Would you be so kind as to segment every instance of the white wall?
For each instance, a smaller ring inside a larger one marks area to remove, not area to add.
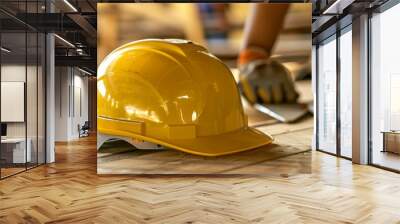
[[[8,65],[2,65],[1,68],[1,81],[11,81],[26,82],[25,77],[26,73],[25,68],[26,70],[25,63],[24,65],[20,65],[16,64],[14,65],[10,64]],[[10,137],[25,137],[25,122],[7,122],[7,136]],[[33,96],[31,97],[36,97],[36,89],[34,93],[27,93],[27,97]],[[28,73],[32,72],[32,70],[37,68],[32,66],[28,66],[27,69],[28,69]],[[28,121],[34,120],[29,117],[28,117]],[[8,108],[1,108],[2,110],[6,110]],[[32,100],[28,100],[29,102]],[[27,115],[29,116],[30,114]]]
[[[76,71],[78,70],[75,70],[74,80],[73,85],[74,86],[72,94],[74,94],[75,95],[71,98],[75,101],[70,103],[74,106],[71,111],[72,111],[71,128],[72,126],[71,132],[72,133],[70,133],[73,138],[77,138],[79,134],[78,131],[78,124],[83,125],[85,121],[88,121],[88,81],[87,77],[82,76],[82,73],[79,72],[77,76]]]
[[[68,93],[68,87],[70,82],[69,72],[69,68],[65,67],[56,67],[55,70],[55,141],[68,141],[68,116],[69,118],[68,109],[69,107],[68,102],[69,98]]]
[[[88,78],[84,76],[84,74],[75,68],[67,67],[56,67],[56,80],[55,87],[56,85],[55,98],[55,139],[57,141],[68,141],[79,138],[78,125],[83,125],[88,119]]]

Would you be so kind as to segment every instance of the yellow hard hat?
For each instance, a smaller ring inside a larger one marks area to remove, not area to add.
[[[149,142],[193,154],[205,156],[216,156],[234,153],[256,148],[273,142],[271,137],[257,130],[248,127],[237,86],[232,74],[227,66],[203,47],[186,40],[168,39],[147,39],[128,43],[118,48],[108,55],[100,65],[98,69],[98,130],[101,134],[126,137],[141,141]]]

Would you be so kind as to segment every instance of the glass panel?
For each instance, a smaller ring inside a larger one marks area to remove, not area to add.
[[[351,158],[352,156],[352,34],[351,30],[341,35],[340,40],[340,98],[340,117],[341,125],[340,123],[341,131],[340,142],[341,144],[340,149],[343,156]]]
[[[394,169],[400,170],[400,105],[399,101],[400,89],[400,66],[398,58],[398,52],[400,52],[400,45],[398,40],[400,39],[400,31],[392,27],[398,27],[398,21],[400,21],[400,5],[396,5],[390,9],[380,14],[374,15],[371,20],[372,30],[372,75],[371,79],[372,97],[371,102],[372,110],[371,114],[372,126],[372,163]]]
[[[1,145],[2,177],[8,176],[25,170],[26,160],[30,161],[31,150],[26,151],[26,130],[25,107],[26,75],[26,32],[2,32],[1,39],[2,48],[1,52],[2,56],[1,67],[1,112],[2,134]]]
[[[32,167],[37,165],[37,160],[38,156],[37,152],[38,148],[37,146],[38,118],[37,120],[38,113],[37,108],[38,89],[37,87],[38,71],[37,65],[38,61],[38,51],[37,47],[38,43],[38,37],[36,32],[30,32],[26,34],[28,39],[27,44],[28,44],[27,67],[27,80],[26,84],[27,88],[26,100],[27,106],[27,141],[28,145],[27,149],[31,151],[30,156],[31,157],[28,163],[28,167]]]
[[[0,146],[0,173],[1,178],[24,170],[28,167],[33,167],[40,163],[45,163],[45,71],[44,67],[45,63],[45,35],[29,29],[25,24],[0,12],[1,50],[1,97],[1,104],[2,140]],[[23,13],[43,13],[45,10],[45,0],[38,1],[34,1],[1,1],[0,6],[6,10],[25,19]],[[28,19],[36,19],[39,17],[34,16]]]
[[[27,142],[28,146],[27,149],[31,151],[30,156],[30,160],[27,164],[27,168],[33,167],[37,165],[38,155],[38,145],[37,141],[38,123],[38,110],[37,106],[38,102],[38,90],[37,86],[38,74],[38,66],[37,68],[38,60],[38,36],[36,31],[28,29],[27,32],[27,78],[26,82],[27,90],[26,97],[27,97],[26,101],[27,107],[26,106],[27,116]],[[27,1],[26,12],[31,14],[38,12],[38,5],[37,1]],[[38,16],[34,16],[28,20],[37,20]],[[38,21],[31,21],[35,23]]]
[[[336,153],[336,41],[335,37],[332,37],[333,40],[319,46],[318,51],[318,120],[318,149],[332,153]]]

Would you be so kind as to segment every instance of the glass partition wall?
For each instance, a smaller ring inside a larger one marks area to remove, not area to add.
[[[398,171],[400,171],[400,71],[400,66],[398,54],[400,51],[400,31],[396,28],[400,19],[400,4],[398,4],[382,12],[378,12],[372,16],[371,21],[371,77],[370,118],[371,122],[370,131],[371,144],[370,155],[370,163],[382,167]]]
[[[340,155],[347,158],[352,158],[352,38],[351,25],[341,31],[340,41],[339,58],[340,77],[339,98],[340,104],[339,108],[340,114]]]
[[[351,24],[335,34],[321,42],[317,46],[317,113],[317,150],[336,155],[349,159],[352,157],[352,74],[352,39]]]
[[[0,179],[4,178],[37,166],[41,164],[45,163],[45,40],[45,35],[24,23],[15,19],[10,15],[1,11],[0,14],[0,19],[4,21],[7,20],[7,23],[1,23],[0,32],[1,55],[0,60],[1,69],[0,78],[1,84],[0,88],[1,96],[0,114],[1,128],[0,161]],[[38,12],[39,8],[39,1],[32,1],[27,4],[27,1],[18,1],[18,8],[25,12]]]
[[[26,32],[23,31],[19,32],[12,32],[8,33],[4,32],[1,33],[1,45],[2,49],[1,64],[1,126],[2,128],[1,145],[1,178],[26,170],[26,161],[30,163],[30,150],[25,150],[31,145],[27,143],[26,132],[25,104],[26,84],[26,60],[27,56],[26,47]]]
[[[317,103],[318,111],[318,129],[317,148],[323,151],[334,154],[336,153],[336,104],[336,80],[337,76],[336,71],[336,37],[335,35],[322,42],[318,47],[317,53],[318,55],[318,84],[318,105]]]
[[[391,170],[400,173],[400,99],[400,64],[398,58],[398,52],[400,52],[400,32],[397,28],[400,20],[400,3],[395,0],[389,0],[374,8],[363,11],[368,17],[368,26],[361,28],[357,27],[357,39],[353,40],[351,23],[343,29],[336,32],[336,37],[331,37],[316,43],[316,74],[317,98],[316,96],[317,111],[316,146],[317,150],[326,152],[352,160],[352,99],[352,60],[352,41],[359,42],[368,39],[368,44],[357,50],[357,55],[368,50],[368,60],[360,66],[365,66],[367,78],[367,84],[362,80],[354,80],[363,82],[361,88],[367,88],[368,108],[368,136],[365,143],[367,147],[355,150],[364,150],[368,147],[368,164]],[[365,152],[354,152],[358,156]],[[367,32],[363,32],[366,27]],[[347,24],[346,20],[343,24]]]

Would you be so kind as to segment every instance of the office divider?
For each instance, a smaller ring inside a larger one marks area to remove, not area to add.
[[[0,77],[1,102],[0,109],[1,112],[0,119],[2,127],[2,134],[0,148],[0,179],[4,178],[37,166],[41,164],[45,163],[45,72],[45,60],[46,56],[45,47],[45,34],[23,22],[28,13],[36,13],[43,12],[44,1],[2,1],[0,4],[1,9],[0,14],[0,19],[8,22],[1,22],[0,33],[0,41],[1,51],[0,64],[1,68]],[[10,13],[6,10],[14,10],[17,14]]]
[[[336,33],[318,43],[316,49],[316,59],[317,67],[316,72],[317,82],[316,80],[317,90],[317,128],[316,148],[320,151],[350,159],[352,158],[352,49],[352,27],[351,24],[341,29],[336,31]]]

